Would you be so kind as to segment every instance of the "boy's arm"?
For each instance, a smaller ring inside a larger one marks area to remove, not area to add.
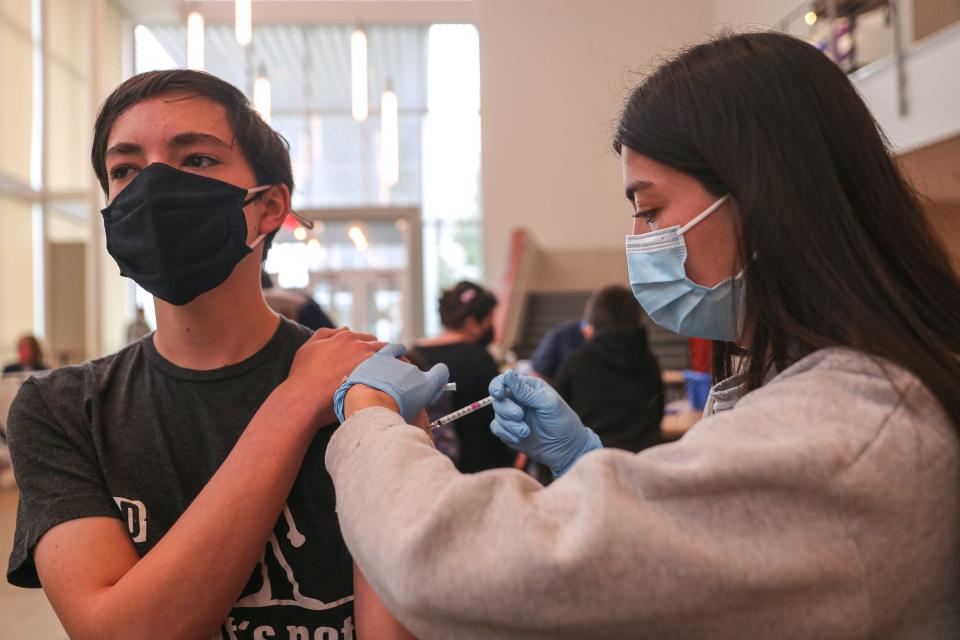
[[[414,636],[401,625],[391,614],[367,582],[359,568],[354,563],[354,605],[357,630],[357,638],[375,638],[379,640],[414,640]]]
[[[319,426],[330,423],[333,391],[356,365],[381,347],[373,338],[344,331],[320,331],[298,351],[289,378],[271,394],[249,424],[224,463],[160,542],[141,560],[121,522],[111,518],[81,518],[51,528],[36,545],[33,558],[45,592],[71,638],[209,638],[226,617],[248,581],[298,473],[303,457]]]

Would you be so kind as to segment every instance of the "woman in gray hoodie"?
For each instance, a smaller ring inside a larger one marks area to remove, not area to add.
[[[899,173],[874,120],[844,73],[812,46],[782,34],[756,33],[726,37],[689,49],[645,79],[626,103],[615,139],[634,220],[626,252],[633,292],[652,320],[679,333],[713,339],[717,380],[703,419],[680,441],[635,453],[602,448],[595,433],[543,382],[509,373],[490,383],[496,413],[491,429],[509,444],[550,466],[559,479],[547,487],[512,469],[464,477],[405,419],[444,382],[442,371],[416,375],[385,353],[360,364],[341,389],[343,425],[331,439],[325,460],[336,487],[342,532],[363,574],[402,623],[422,638],[838,638],[956,638],[960,630],[960,284],[910,188]]]

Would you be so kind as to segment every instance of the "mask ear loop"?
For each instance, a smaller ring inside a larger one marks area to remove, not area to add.
[[[301,214],[291,209],[290,214],[294,219],[307,229],[314,229],[314,222]]]
[[[258,199],[260,194],[275,185],[266,185],[247,190],[247,194],[253,194],[243,204],[244,207]],[[291,209],[290,213],[295,220],[307,229],[314,229],[314,222],[301,214]]]
[[[250,197],[244,201],[242,206],[245,207],[258,199],[262,193],[274,185],[265,185],[247,190],[247,193]],[[265,238],[266,234],[259,234],[252,244],[248,245],[250,250],[254,250]]]
[[[685,225],[679,230],[679,234],[683,235],[690,229],[702,221],[714,212],[730,198],[730,194],[726,194],[720,198],[709,207]]]
[[[245,207],[255,201],[259,199],[263,192],[272,187],[274,185],[266,185],[258,187],[247,190],[248,198],[244,201],[242,206]]]

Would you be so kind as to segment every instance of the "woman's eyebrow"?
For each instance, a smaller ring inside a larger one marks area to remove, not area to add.
[[[625,191],[626,199],[632,203],[634,202],[634,194],[639,191],[652,187],[654,183],[642,180],[637,180],[628,184]]]

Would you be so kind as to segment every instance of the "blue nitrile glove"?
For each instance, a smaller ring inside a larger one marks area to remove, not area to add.
[[[489,386],[490,395],[494,398],[493,406],[496,418],[491,422],[491,431],[509,446],[548,466],[556,477],[563,475],[585,453],[602,447],[599,437],[589,428],[583,425],[579,417],[550,385],[538,378],[525,376],[510,371],[493,379]]]
[[[340,422],[344,421],[344,401],[348,390],[355,384],[361,384],[388,394],[397,404],[400,413],[408,423],[426,406],[437,400],[447,383],[449,376],[448,368],[443,364],[437,364],[427,372],[423,372],[416,366],[398,359],[407,352],[404,346],[396,344],[388,344],[375,354],[358,365],[334,394],[334,411]]]

